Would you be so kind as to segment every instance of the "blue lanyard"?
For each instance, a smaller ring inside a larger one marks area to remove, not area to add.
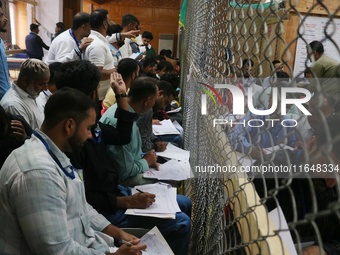
[[[33,133],[44,145],[46,149],[52,158],[55,162],[61,169],[64,173],[66,175],[73,180],[74,179],[75,179],[74,169],[73,166],[70,167],[72,171],[71,173],[68,172],[61,164],[61,163],[54,153],[51,151],[47,143],[41,136],[38,132],[34,131],[33,132]]]
[[[79,47],[80,43],[75,36],[75,35],[72,29],[70,29],[69,32],[71,36],[74,40],[76,43],[77,47]],[[80,56],[79,56],[81,60],[82,58],[80,53]]]

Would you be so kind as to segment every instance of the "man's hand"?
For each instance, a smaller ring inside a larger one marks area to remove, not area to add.
[[[261,156],[262,158],[264,154],[265,156],[265,154],[263,150],[259,148],[254,146],[253,148],[252,146],[252,152],[251,150],[250,156],[254,159],[261,159]]]
[[[122,74],[116,73],[118,72],[113,72],[111,75],[111,87],[116,95],[126,93],[126,86],[124,81],[121,75]]]
[[[157,119],[152,119],[152,125],[162,125],[161,121]]]
[[[83,52],[85,51],[88,46],[92,43],[93,39],[94,38],[87,38],[83,40],[82,41],[80,45],[79,44],[79,49]]]
[[[167,146],[167,142],[159,141],[157,142],[155,142],[155,148],[157,152],[162,152],[166,150]]]
[[[147,161],[149,166],[154,168],[158,170],[159,168],[159,164],[155,161],[157,161],[157,156],[155,152],[155,150],[152,150],[150,151],[146,154],[144,155],[144,159]]]
[[[140,240],[138,239],[131,241],[132,246],[129,246],[126,244],[121,245],[119,249],[114,253],[112,254],[119,255],[139,255],[143,253],[141,252],[147,248],[148,247],[144,244],[140,244]]]
[[[27,135],[24,127],[21,121],[15,120],[11,120],[11,128],[12,132],[17,139],[23,141],[27,138]]]
[[[321,248],[321,247],[314,245],[309,247],[308,247],[304,249],[303,248],[302,255],[326,255],[326,252],[322,249]]]
[[[137,208],[139,209],[143,209],[147,208],[152,205],[153,202],[155,202],[155,195],[150,193],[145,192],[143,193],[137,193],[131,196],[130,195],[130,200],[128,208],[133,208],[133,209]]]
[[[139,35],[140,30],[132,30],[127,32],[121,33],[122,40],[124,40],[126,38],[134,38]]]

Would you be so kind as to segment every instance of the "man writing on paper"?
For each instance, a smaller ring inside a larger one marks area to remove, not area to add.
[[[139,240],[114,226],[95,210],[86,202],[83,184],[64,152],[69,151],[76,151],[80,149],[86,140],[92,137],[90,130],[95,123],[96,117],[94,104],[88,97],[73,89],[66,88],[56,92],[50,97],[45,107],[45,119],[40,130],[36,130],[32,138],[8,157],[0,172],[0,254],[12,255],[29,254],[94,254],[98,255],[113,254],[136,255],[146,248],[146,245],[138,244]],[[123,244],[118,250],[114,248],[114,239],[131,241],[132,246]]]
[[[190,226],[191,200],[183,196],[177,196],[177,201],[182,212],[176,214],[176,219],[160,219],[148,217],[144,217],[142,221],[140,217],[124,215],[126,208],[148,208],[155,200],[155,195],[146,192],[136,194],[132,196],[124,196],[122,192],[118,189],[118,184],[120,171],[114,159],[107,150],[107,144],[113,144],[113,140],[109,138],[110,129],[102,128],[100,133],[96,134],[93,129],[94,138],[87,140],[83,150],[71,157],[71,161],[76,168],[83,169],[84,173],[85,188],[87,200],[93,207],[118,226],[125,227],[136,227],[151,228],[156,225],[169,243],[175,254],[187,254],[190,234]],[[135,113],[129,112],[125,113],[124,119],[120,107],[122,101],[126,101],[127,97],[119,93],[115,93],[119,96],[115,105],[116,112],[106,111],[116,115],[118,111],[120,117],[116,121],[116,128],[127,132],[131,132],[132,123],[131,119]],[[136,109],[138,113],[144,102],[146,103],[146,107],[150,107],[146,96],[141,95],[139,88],[144,85],[132,82],[129,96],[130,110]],[[156,93],[156,88],[154,82],[148,78],[145,78],[149,83],[145,85],[147,94],[150,89],[154,97]],[[65,76],[76,77],[78,76],[70,74],[71,70],[59,73],[59,76]],[[139,108],[134,101],[137,96],[141,96]],[[62,79],[57,79],[57,86]],[[83,86],[78,86],[81,91]],[[109,117],[111,117],[108,113],[104,113]],[[133,121],[134,129],[136,124]],[[131,139],[135,139],[133,134]],[[127,114],[131,115],[129,119]],[[153,152],[151,156],[155,156]],[[69,83],[74,84],[75,82]]]

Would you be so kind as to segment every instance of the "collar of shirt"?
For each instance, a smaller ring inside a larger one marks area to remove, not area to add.
[[[41,131],[37,129],[35,131],[43,138],[49,147],[49,148],[58,159],[60,162],[63,168],[67,170],[70,174],[72,171],[71,169],[72,165],[69,158],[60,150],[48,136]],[[35,137],[35,139],[39,139],[37,138]]]
[[[27,92],[20,88],[17,84],[13,82],[12,84],[12,88],[22,99],[31,98],[29,99],[34,100],[36,99],[31,97],[33,96],[30,96]]]
[[[107,44],[108,44],[108,42],[106,38],[100,33],[96,31],[92,30],[91,31],[91,35],[89,36],[96,37],[97,37],[102,41]]]

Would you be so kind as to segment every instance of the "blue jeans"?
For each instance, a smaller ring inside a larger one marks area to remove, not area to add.
[[[183,139],[181,135],[170,134],[168,135],[158,135],[157,138],[159,138],[160,141],[168,142],[172,143],[177,146],[177,147],[182,148],[183,144]]]
[[[191,215],[191,210],[192,204],[190,199],[186,197],[181,195],[177,195],[177,201],[180,208],[182,212],[176,213],[176,219],[163,219],[151,217],[137,216],[125,215],[125,209],[118,209],[115,214],[103,214],[112,224],[118,227],[123,228],[144,228],[151,229],[156,225],[168,243],[175,255],[187,255],[188,253],[190,239]]]

